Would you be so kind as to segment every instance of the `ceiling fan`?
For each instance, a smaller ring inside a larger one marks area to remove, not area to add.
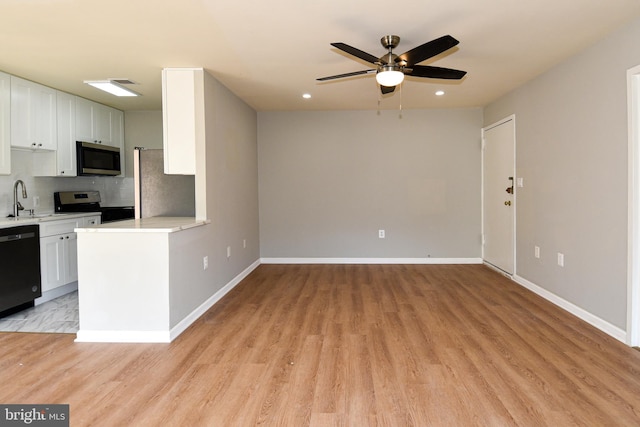
[[[417,77],[459,80],[465,76],[466,71],[429,66],[421,66],[416,64],[444,52],[456,45],[460,42],[448,34],[416,47],[400,55],[393,54],[393,50],[399,43],[401,37],[394,35],[388,35],[381,38],[380,42],[384,48],[388,49],[388,53],[379,58],[344,43],[338,42],[331,45],[351,55],[375,65],[376,69],[371,69],[318,78],[318,82],[359,75],[376,73],[376,81],[380,84],[382,94],[387,94],[393,92],[396,86],[402,83],[405,75]]]

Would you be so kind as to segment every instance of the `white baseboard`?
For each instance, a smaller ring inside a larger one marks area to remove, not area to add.
[[[235,277],[222,288],[209,298],[174,327],[171,329],[170,333],[171,341],[177,337],[210,308],[236,286],[256,268],[260,265],[260,260],[257,260]]]
[[[169,331],[101,331],[79,330],[75,342],[167,343],[171,342],[189,327],[193,323],[261,264],[483,264],[482,258],[261,258],[253,263],[193,311]],[[511,279],[517,283],[572,314],[620,341],[626,343],[626,331],[621,329],[533,283],[515,274]]]
[[[565,310],[618,340],[626,344],[626,331],[619,328],[568,301],[525,279],[516,275],[512,279],[517,283]]]
[[[177,337],[210,308],[238,284],[256,268],[260,265],[260,260],[257,260],[235,277],[222,288],[204,302],[182,320],[174,327],[167,331],[108,331],[78,330],[75,342],[92,342],[115,343],[169,343]]]
[[[88,330],[78,330],[76,337],[75,342],[112,343],[169,343],[171,340],[169,331],[120,331]]]
[[[263,264],[482,264],[482,258],[261,258],[260,261]]]

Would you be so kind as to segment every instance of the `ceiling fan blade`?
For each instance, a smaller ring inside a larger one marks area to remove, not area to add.
[[[370,63],[375,64],[379,61],[379,58],[344,43],[338,42],[334,43],[331,43],[331,45],[351,55],[364,60]]]
[[[408,68],[427,59],[437,55],[459,44],[459,41],[449,35],[446,35],[423,44],[412,49],[400,55],[396,59],[396,63],[400,61],[406,61]]]
[[[347,73],[336,75],[325,77],[315,79],[318,81],[324,81],[336,79],[341,78],[354,76],[373,73],[377,71],[374,69],[368,69],[370,70],[365,70]]]
[[[457,80],[461,79],[465,76],[467,72],[459,70],[439,67],[427,66],[414,65],[411,69],[405,69],[405,74],[410,76],[432,78]]]
[[[381,92],[383,95],[386,94],[394,92],[395,88],[395,86],[390,86],[392,87],[380,85]]]

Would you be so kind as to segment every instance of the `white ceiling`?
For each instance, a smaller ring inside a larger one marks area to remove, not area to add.
[[[640,16],[640,0],[378,0],[275,0],[265,1],[195,0],[0,0],[0,70],[125,110],[157,110],[161,108],[161,69],[167,67],[203,67],[256,110],[311,110],[368,109],[385,108],[430,108],[483,106],[591,44],[616,28]],[[400,91],[381,99],[373,74],[319,83],[315,78],[371,68],[371,64],[353,58],[330,46],[330,42],[343,42],[377,56],[386,53],[378,40],[386,34],[398,34],[401,38],[396,54],[448,33],[461,42],[457,47],[422,64],[466,70],[468,75],[460,82],[407,78]],[[83,84],[83,80],[98,80],[107,78],[127,78],[139,83],[133,88],[144,96],[137,98],[116,98]],[[438,88],[447,91],[444,97],[436,97],[434,93]],[[301,99],[304,92],[313,95],[309,100]]]

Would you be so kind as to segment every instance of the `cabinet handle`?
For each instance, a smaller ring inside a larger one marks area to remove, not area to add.
[[[69,236],[66,236],[65,239],[69,239]]]
[[[60,240],[63,240],[63,237],[59,237]]]
[[[39,142],[38,147],[41,147],[42,145],[42,143],[40,143]]]

